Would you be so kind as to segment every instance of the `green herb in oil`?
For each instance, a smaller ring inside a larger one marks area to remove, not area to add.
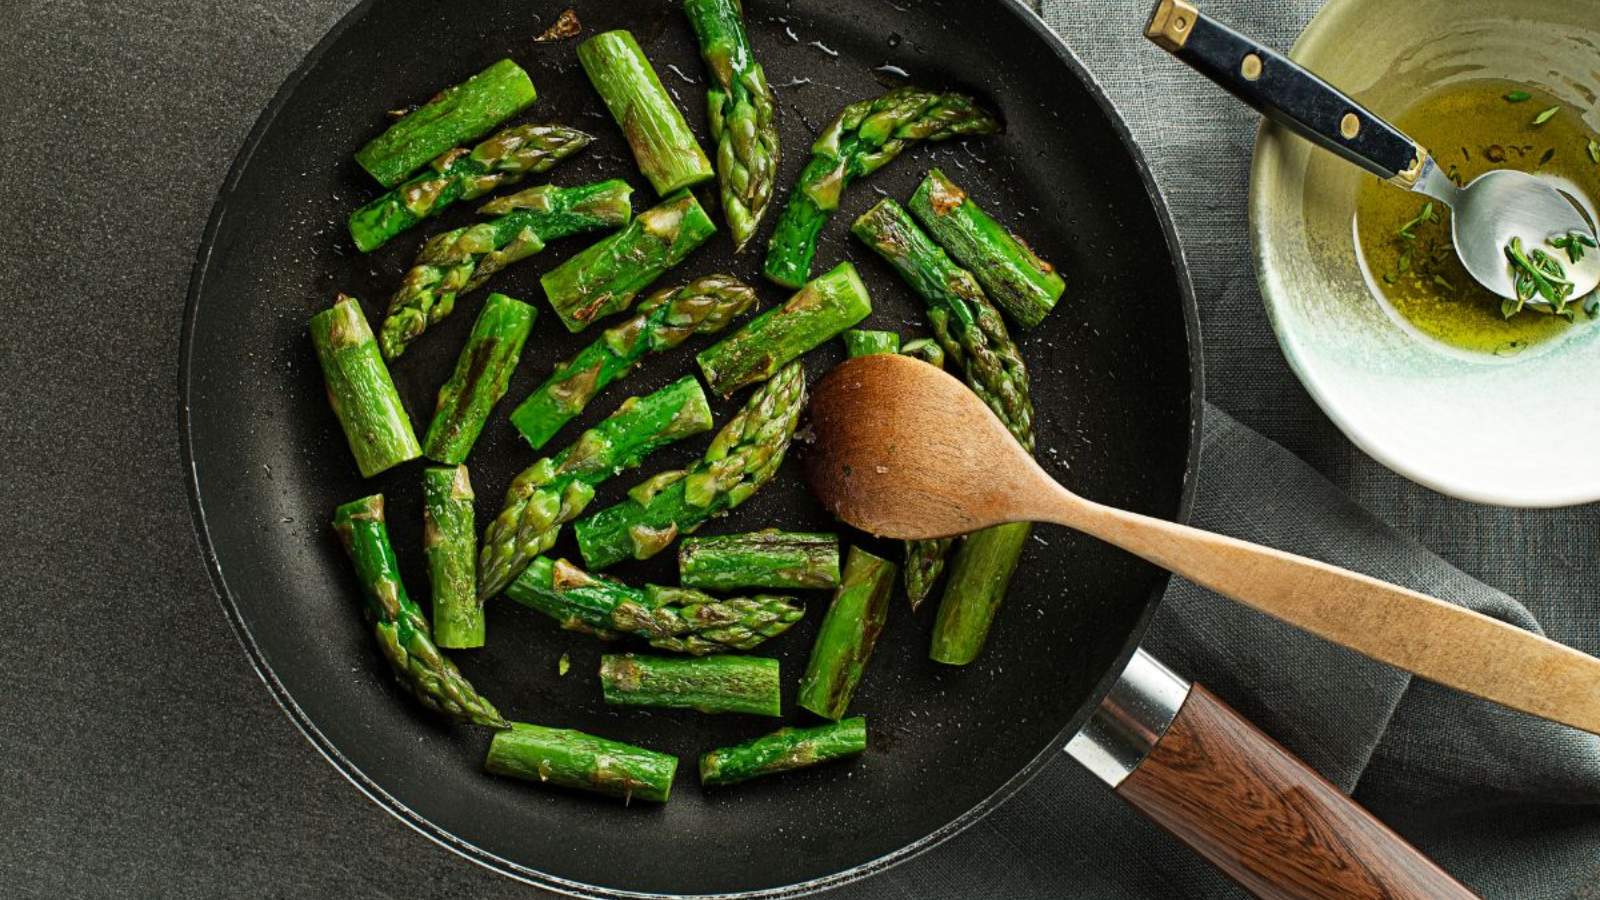
[[[1583,259],[1585,252],[1585,248],[1596,248],[1596,242],[1581,232],[1571,232],[1564,237],[1557,237],[1547,241],[1551,246],[1565,251],[1570,262],[1575,265]]]

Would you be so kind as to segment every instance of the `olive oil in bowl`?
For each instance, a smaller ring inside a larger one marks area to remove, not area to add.
[[[1451,242],[1450,211],[1440,203],[1368,177],[1359,186],[1354,224],[1358,252],[1369,286],[1384,308],[1408,331],[1459,353],[1512,357],[1587,325],[1595,305],[1587,298],[1573,302],[1576,322],[1527,309],[1508,318],[1502,314],[1501,298],[1478,285],[1457,259]],[[1493,169],[1515,169],[1539,175],[1580,201],[1593,217],[1588,198],[1600,195],[1600,140],[1585,127],[1578,111],[1535,88],[1497,80],[1474,80],[1451,85],[1425,96],[1392,120],[1397,127],[1430,149],[1439,165],[1460,186]],[[1547,246],[1545,250],[1564,262],[1567,254]]]

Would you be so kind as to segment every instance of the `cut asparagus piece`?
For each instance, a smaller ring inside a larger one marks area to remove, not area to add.
[[[687,587],[723,591],[759,588],[786,590],[835,588],[840,580],[840,562],[837,536],[833,534],[791,533],[768,529],[758,532],[686,539],[679,546],[680,583]]]
[[[1003,318],[970,273],[956,265],[894,200],[885,198],[866,212],[853,225],[854,234],[892,265],[922,299],[934,331],[947,352],[965,372],[967,384],[995,412],[1021,444],[1031,452],[1033,448],[1032,408],[1025,362],[1007,330]]]
[[[743,387],[770,378],[775,371],[870,315],[871,300],[854,266],[847,261],[805,285],[783,305],[769,309],[697,356],[697,361],[712,391],[726,397]]]
[[[919,140],[937,141],[964,135],[993,134],[1001,129],[997,120],[964,94],[926,91],[915,87],[900,87],[876,98],[849,104],[812,146],[812,158],[802,172],[770,240],[765,265],[766,277],[783,286],[798,287],[809,278],[818,235],[839,204],[842,193],[855,179],[867,176],[896,158],[902,151]]]
[[[688,470],[662,473],[633,489],[628,500],[579,521],[574,528],[588,569],[598,570],[630,558],[647,559],[669,546],[681,534],[692,532],[706,520],[740,505],[775,475],[789,447],[806,395],[803,368],[792,362],[752,395],[742,410],[721,429],[702,458]]]
[[[637,216],[627,227],[580,252],[541,277],[541,284],[549,302],[568,330],[576,334],[596,321],[631,307],[636,296],[664,273],[681,262],[717,230],[693,195],[684,190]]]
[[[348,223],[349,231],[359,250],[365,253],[374,251],[391,239],[462,200],[469,201],[516,182],[530,174],[544,173],[594,140],[583,132],[557,125],[526,124],[505,129],[471,149],[453,148],[433,160],[428,169],[351,213]]]
[[[511,723],[508,729],[497,732],[491,741],[484,764],[486,771],[527,781],[619,797],[626,802],[636,799],[658,802],[667,802],[678,760],[670,755],[568,729],[557,729],[522,723]]]
[[[992,218],[937,168],[931,170],[908,204],[912,214],[957,263],[971,271],[990,299],[1023,327],[1036,327],[1055,306],[1065,289],[1065,283],[1054,267],[1036,255],[1029,247]]]
[[[364,592],[366,613],[373,624],[379,647],[404,687],[428,708],[460,720],[498,728],[508,725],[488,699],[481,697],[455,666],[435,645],[422,612],[409,597],[401,580],[387,529],[382,495],[373,495],[337,507],[333,525],[353,565]]]
[[[887,618],[888,604],[896,573],[895,565],[858,547],[852,547],[847,557],[842,581],[821,625],[797,694],[797,703],[802,707],[825,718],[837,720],[844,714],[859,683]]]
[[[716,148],[716,166],[724,212],[738,252],[742,251],[757,229],[771,200],[780,153],[775,101],[760,64],[756,61],[745,29],[740,0],[685,0],[684,9],[699,41],[702,56],[713,83],[707,94],[708,117]]]
[[[436,644],[441,648],[458,649],[482,647],[485,640],[485,627],[482,609],[475,592],[476,527],[474,517],[474,495],[465,465],[450,467],[428,467],[423,474],[424,518],[424,550],[427,560],[432,593],[433,632]]]
[[[446,89],[419,108],[410,112],[360,149],[355,156],[358,163],[385,188],[392,188],[421,167],[450,149],[481,137],[498,125],[531,105],[536,98],[535,88],[525,71],[509,59],[502,59],[462,83]]]
[[[951,566],[951,573],[936,617],[929,655],[934,661],[950,665],[965,665],[974,661],[981,650],[1031,532],[1029,523],[1011,523],[976,532],[963,539]]]
[[[370,477],[421,455],[421,448],[358,300],[340,293],[332,307],[311,317],[310,333],[324,377],[329,403],[339,420],[363,478]]]
[[[606,654],[601,657],[600,678],[605,702],[614,705],[692,709],[704,713],[743,713],[776,717],[781,715],[781,696],[778,659],[725,655],[683,658]]]
[[[866,718],[858,716],[809,728],[788,727],[744,743],[711,751],[700,758],[700,777],[703,786],[722,786],[735,784],[764,776],[808,767],[862,753],[867,747]]]
[[[537,314],[533,307],[502,294],[494,293],[488,297],[460,354],[451,377],[440,389],[433,418],[424,441],[426,455],[437,462],[454,465],[465,462],[493,407],[505,393]]]
[[[927,338],[919,338],[904,343],[899,351],[901,355],[911,356],[922,360],[941,369],[945,368],[946,355],[944,350],[935,339]]]
[[[789,597],[767,596],[719,599],[691,589],[650,586],[639,590],[605,577],[590,575],[567,561],[538,557],[505,589],[506,597],[560,621],[563,627],[609,640],[628,635],[643,639],[658,649],[695,655],[750,649],[784,632],[802,617],[805,610]]]
[[[848,329],[841,336],[848,356],[852,358],[862,356],[899,353],[901,345],[900,336],[895,332],[861,329]]]
[[[582,67],[625,135],[639,168],[660,196],[710,180],[715,173],[682,115],[631,33],[621,30],[598,34],[578,45],[577,54]]]
[[[554,544],[561,526],[581,513],[592,499],[595,486],[624,470],[638,466],[648,454],[681,439],[711,429],[712,415],[704,392],[693,376],[687,376],[649,395],[628,399],[610,416],[554,457],[544,458],[516,476],[506,494],[504,508],[485,531],[478,565],[478,596],[484,601],[500,592],[530,562]]]
[[[632,370],[644,356],[675,348],[694,334],[718,333],[757,301],[754,289],[730,275],[708,275],[676,288],[662,289],[641,302],[632,318],[605,331],[603,335],[573,358],[557,366],[552,375],[511,414],[511,422],[535,449],[541,449],[566,423],[579,414],[600,391]]]
[[[537,186],[485,205],[482,211],[499,217],[434,236],[423,247],[390,304],[382,329],[383,348],[386,359],[397,358],[411,341],[450,314],[458,295],[476,289],[499,271],[542,250],[546,242],[571,235],[626,225],[631,215],[631,188],[624,182],[614,180],[570,188]]]
[[[947,354],[963,368],[967,384],[997,415],[1020,444],[1031,452],[1034,447],[1033,409],[1025,364],[1000,315],[971,274],[955,265],[895,201],[885,199],[856,221],[853,232],[889,262],[922,298],[935,333]],[[936,621],[931,656],[938,661],[961,665],[971,661],[984,642],[987,630],[1003,597],[1031,529],[1024,524],[998,526],[967,537],[955,557]]]

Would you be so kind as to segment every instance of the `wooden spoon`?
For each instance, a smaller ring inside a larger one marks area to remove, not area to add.
[[[850,360],[829,373],[814,389],[810,412],[817,440],[807,459],[808,481],[821,502],[848,524],[879,536],[908,539],[944,537],[1012,521],[1052,522],[1090,534],[1214,591],[1333,642],[1425,678],[1534,715],[1600,734],[1600,660],[1465,608],[1326,563],[1085,500],[1054,481],[1012,437],[991,411],[961,382],[931,365],[901,355],[874,355]]]

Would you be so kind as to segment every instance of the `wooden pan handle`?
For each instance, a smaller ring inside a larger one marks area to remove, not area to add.
[[[1276,898],[1471,898],[1473,894],[1377,819],[1198,684],[1193,686],[1172,724],[1139,766],[1115,788],[1119,795],[1257,896]]]

